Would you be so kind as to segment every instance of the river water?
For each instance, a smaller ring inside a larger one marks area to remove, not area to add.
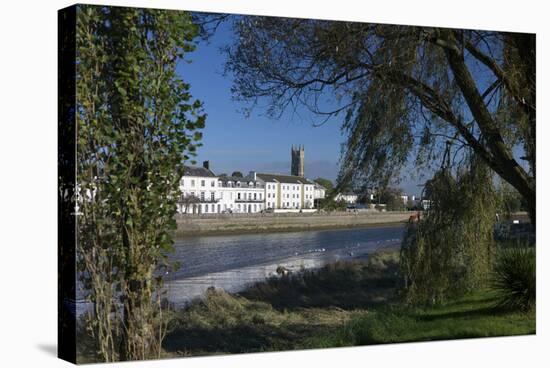
[[[403,238],[404,226],[394,227],[378,227],[279,233],[272,233],[190,237],[177,239],[171,259],[181,264],[178,270],[165,275],[166,298],[177,307],[181,307],[193,299],[202,296],[208,287],[222,288],[230,292],[237,292],[254,283],[276,275],[277,266],[284,266],[292,272],[304,269],[318,268],[333,261],[363,258],[381,247],[399,244]],[[77,302],[77,316],[89,309],[82,299],[82,290],[80,290],[80,302]]]
[[[334,261],[363,258],[380,247],[399,244],[403,238],[404,226],[396,227],[362,228],[282,233],[274,233],[214,236],[206,236],[178,239],[175,244],[176,251],[173,258],[180,263],[180,269],[165,276],[168,299],[177,306],[182,306],[190,300],[203,295],[207,288],[212,286],[232,292],[236,292],[255,282],[264,280],[268,277],[275,276],[277,267],[282,265],[292,271],[303,269],[317,268]]]

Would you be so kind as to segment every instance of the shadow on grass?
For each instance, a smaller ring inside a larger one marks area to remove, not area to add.
[[[306,323],[297,323],[295,324],[284,324],[279,326],[269,325],[240,325],[229,328],[195,328],[173,331],[168,334],[163,347],[167,352],[179,355],[198,355],[232,353],[248,353],[255,352],[289,350],[307,348],[303,345],[304,339],[316,335],[332,335],[337,327],[318,326]]]
[[[491,306],[489,307],[484,307],[476,309],[465,310],[444,312],[442,313],[435,313],[424,315],[416,315],[415,318],[420,321],[433,321],[445,319],[459,319],[468,318],[493,317],[501,316],[506,315],[509,311],[505,310],[501,308]]]

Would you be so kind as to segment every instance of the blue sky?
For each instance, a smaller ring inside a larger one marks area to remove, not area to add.
[[[203,100],[205,111],[208,115],[203,133],[203,146],[199,148],[196,160],[198,164],[209,159],[211,168],[216,174],[240,171],[244,174],[253,171],[290,174],[290,151],[292,145],[305,145],[305,173],[308,178],[324,177],[334,181],[337,175],[342,143],[346,140],[341,131],[341,121],[336,118],[318,127],[313,126],[315,117],[307,112],[298,110],[298,114],[287,113],[278,120],[268,118],[262,108],[256,108],[248,118],[240,109],[247,106],[233,100],[230,91],[232,83],[231,76],[223,76],[224,62],[225,58],[219,49],[228,43],[232,35],[229,25],[225,23],[207,43],[201,41],[196,50],[186,56],[192,63],[180,62],[178,72],[182,79],[191,84],[191,92],[194,97]],[[406,179],[399,185],[409,194],[419,195],[418,182]]]

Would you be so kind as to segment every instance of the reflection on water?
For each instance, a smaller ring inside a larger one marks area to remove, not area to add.
[[[282,233],[250,234],[222,236],[206,236],[178,239],[175,244],[175,251],[170,258],[180,263],[180,269],[165,276],[165,286],[168,300],[177,306],[182,306],[191,300],[204,294],[207,288],[213,286],[231,292],[238,292],[253,283],[276,275],[276,269],[279,265],[294,271],[321,267],[330,262],[364,257],[381,247],[400,243],[403,235],[404,227],[384,227],[380,228],[347,229]],[[88,309],[83,302],[77,304],[77,315]]]

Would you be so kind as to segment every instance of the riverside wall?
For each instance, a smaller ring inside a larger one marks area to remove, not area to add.
[[[406,222],[414,212],[388,212],[369,211],[365,212],[298,213],[232,214],[190,215],[176,215],[177,227],[176,236],[214,235],[219,234],[276,232],[281,231],[296,231],[378,226],[397,226]]]

